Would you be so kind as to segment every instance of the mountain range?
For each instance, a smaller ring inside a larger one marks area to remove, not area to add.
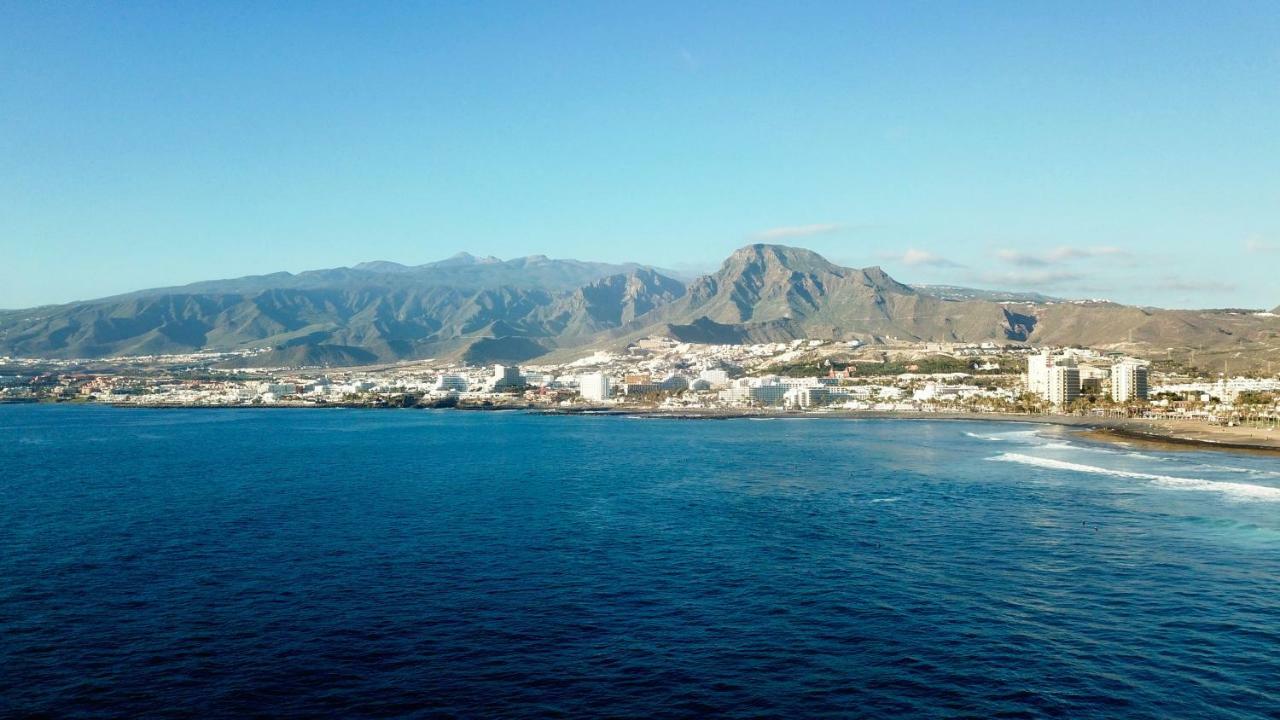
[[[666,271],[646,265],[594,263],[534,256],[509,260],[462,255],[416,267],[378,260],[346,268],[263,275],[141,291],[95,300],[0,313],[0,355],[55,358],[91,358],[270,348],[252,359],[262,365],[351,365],[419,358],[448,358],[477,362],[521,362],[552,353],[558,356],[621,345],[654,333],[694,343],[744,343],[802,338],[978,342],[988,341],[1087,346],[1151,353],[1185,349],[1239,358],[1278,357],[1280,321],[1255,312],[1220,310],[1166,310],[1097,302],[1065,301],[1033,293],[1003,293],[945,286],[908,286],[892,278],[878,267],[843,268],[806,249],[757,243],[735,251],[716,272],[684,282]]]

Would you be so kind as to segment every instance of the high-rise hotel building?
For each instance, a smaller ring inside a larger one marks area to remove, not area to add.
[[[1126,402],[1134,400],[1146,400],[1148,396],[1148,369],[1146,365],[1133,360],[1123,360],[1113,365],[1111,376],[1111,391],[1112,399],[1117,402]]]

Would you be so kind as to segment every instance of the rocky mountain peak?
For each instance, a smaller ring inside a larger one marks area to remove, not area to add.
[[[719,274],[724,275],[755,271],[761,274],[768,274],[780,272],[823,273],[838,273],[841,269],[817,253],[807,249],[762,243],[749,245],[736,250],[723,264]]]

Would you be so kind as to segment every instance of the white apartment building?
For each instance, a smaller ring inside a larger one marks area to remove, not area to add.
[[[1066,405],[1078,398],[1081,392],[1081,370],[1074,357],[1069,355],[1056,357],[1048,349],[1028,357],[1028,370],[1025,378],[1028,392],[1035,394],[1055,405]]]
[[[820,385],[813,386],[794,386],[787,390],[784,396],[783,403],[785,407],[807,409],[807,408],[825,406],[831,403],[836,398],[829,387]]]
[[[1224,378],[1216,382],[1198,382],[1162,385],[1154,388],[1152,394],[1169,393],[1184,395],[1201,395],[1206,402],[1211,396],[1227,402],[1234,402],[1241,392],[1280,392],[1280,378],[1262,379],[1236,377],[1232,378]]]
[[[467,392],[469,389],[469,384],[466,378],[455,374],[442,374],[437,379],[430,389],[434,392]]]
[[[1050,351],[1046,349],[1040,353],[1028,356],[1026,380],[1027,391],[1038,396],[1045,397],[1048,390],[1049,370],[1053,365],[1053,360]]]
[[[523,386],[524,381],[518,366],[493,365],[492,387],[495,391]]]
[[[1117,402],[1125,402],[1133,400],[1146,400],[1148,396],[1148,369],[1146,365],[1133,360],[1124,360],[1113,365],[1111,377],[1111,391],[1112,399]]]
[[[972,394],[977,389],[971,386],[959,385],[951,385],[934,382],[929,382],[913,391],[912,399],[922,401],[955,401]]]
[[[670,374],[658,383],[662,391],[673,392],[679,392],[689,389],[690,385],[689,377],[678,374]]]
[[[716,387],[727,385],[730,379],[727,371],[720,369],[708,369],[700,372],[698,378],[707,381],[711,386]]]
[[[585,400],[597,402],[601,402],[609,399],[611,388],[611,382],[609,377],[603,373],[598,372],[581,375],[578,380],[580,396]]]
[[[528,386],[533,387],[547,387],[554,383],[554,378],[549,374],[541,372],[524,372],[522,375],[523,383]]]
[[[1047,388],[1044,395],[1045,399],[1055,405],[1062,406],[1069,404],[1078,398],[1080,394],[1080,373],[1078,368],[1073,365],[1054,365],[1049,368]]]
[[[737,380],[729,387],[721,391],[719,396],[722,401],[732,405],[747,406],[777,406],[783,404],[786,394],[794,386],[782,383],[777,377],[771,376],[762,378],[745,378]]]

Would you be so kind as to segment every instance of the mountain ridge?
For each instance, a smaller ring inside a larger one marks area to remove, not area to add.
[[[624,344],[647,334],[663,334],[687,342],[748,343],[802,338],[1021,343],[1098,346],[1136,351],[1188,347],[1245,353],[1275,345],[1276,323],[1257,314],[1139,308],[1104,302],[1038,301],[1041,296],[995,300],[969,289],[940,290],[903,284],[878,267],[845,268],[808,249],[760,243],[736,249],[715,271],[684,283],[651,266],[552,259],[541,255],[505,260],[462,254],[416,267],[376,260],[350,267],[252,276],[140,291],[89,301],[0,313],[0,355],[77,358],[270,348],[259,360],[268,364],[353,364],[434,357],[521,362],[540,355]]]

